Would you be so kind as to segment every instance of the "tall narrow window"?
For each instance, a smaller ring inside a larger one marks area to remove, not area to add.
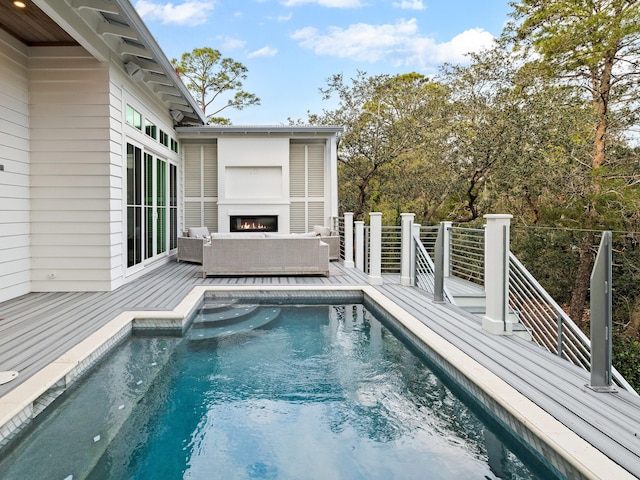
[[[153,243],[154,237],[153,232],[154,206],[153,202],[154,198],[153,179],[153,156],[145,152],[144,157],[144,184],[145,198],[144,202],[145,220],[145,253],[144,258],[147,259],[153,256]]]
[[[177,211],[178,213],[177,202],[177,166],[173,165],[170,165],[169,181],[170,203],[169,209],[170,223],[170,244],[169,248],[172,250],[177,248],[177,222],[178,218]]]
[[[142,149],[127,143],[127,266],[130,267],[142,262],[142,190],[141,186],[142,168]]]
[[[157,192],[156,195],[157,214],[156,237],[156,253],[159,254],[166,251],[167,235],[166,224],[167,226],[167,203],[166,199],[167,195],[166,186],[166,162],[157,158],[156,163]]]

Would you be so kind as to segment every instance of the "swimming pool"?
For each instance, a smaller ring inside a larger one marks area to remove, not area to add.
[[[473,409],[460,402],[428,367],[421,356],[404,345],[389,329],[360,305],[285,307],[278,305],[232,305],[207,311],[209,325],[194,325],[184,338],[133,338],[122,345],[86,377],[81,386],[72,388],[28,434],[28,441],[17,445],[0,463],[0,478],[120,478],[536,478],[534,473],[479,420]],[[549,478],[546,470],[538,475]]]

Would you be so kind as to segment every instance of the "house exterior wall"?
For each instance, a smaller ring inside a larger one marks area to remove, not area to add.
[[[184,166],[184,196],[183,227],[207,226],[210,231],[228,232],[230,228],[230,216],[278,215],[278,231],[282,233],[303,233],[311,230],[314,225],[330,226],[331,218],[337,216],[337,156],[335,135],[320,136],[311,126],[303,139],[298,132],[278,132],[268,127],[269,133],[261,132],[259,127],[251,127],[245,132],[204,132],[192,133],[187,128],[177,129],[182,138]]]
[[[0,302],[12,298],[28,293],[30,289],[30,264],[31,260],[30,237],[30,199],[29,189],[30,155],[28,68],[28,48],[0,29],[0,164],[2,168],[0,172]]]
[[[112,234],[118,219],[112,216],[122,206],[117,200],[121,195],[121,174],[111,165],[112,149],[119,149],[111,143],[111,101],[108,65],[97,61],[81,47],[38,47],[30,49],[29,62],[30,79],[31,149],[31,205],[32,291],[90,291],[109,290],[112,286]]]
[[[218,138],[218,232],[230,232],[230,217],[240,215],[278,215],[278,232],[289,233],[289,139],[268,137],[254,138],[241,137],[231,138]]]
[[[182,142],[183,170],[183,191],[182,200],[183,223],[184,228],[206,226],[212,232],[218,232],[218,177],[217,142],[213,139],[205,143],[199,142],[195,143],[189,142]]]

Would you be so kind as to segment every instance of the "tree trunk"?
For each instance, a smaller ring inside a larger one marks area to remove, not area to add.
[[[579,258],[578,269],[572,291],[569,316],[582,330],[585,326],[583,319],[588,294],[590,287],[590,278],[594,262],[594,257],[592,251],[593,240],[594,236],[592,232],[587,232],[580,243],[579,250]]]

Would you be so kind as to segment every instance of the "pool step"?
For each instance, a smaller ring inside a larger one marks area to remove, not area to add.
[[[280,313],[280,309],[272,307],[256,307],[252,313],[239,316],[235,316],[221,320],[214,320],[197,322],[195,321],[185,335],[188,340],[202,340],[228,336],[247,332],[264,326],[276,319]]]
[[[228,309],[233,307],[237,303],[238,299],[222,299],[218,300],[206,300],[200,310],[201,313],[206,314],[219,311]]]
[[[193,319],[193,325],[220,325],[227,322],[235,322],[245,317],[254,313],[259,307],[258,305],[242,305],[240,306],[231,306],[224,310],[208,310],[201,309],[200,313]]]

